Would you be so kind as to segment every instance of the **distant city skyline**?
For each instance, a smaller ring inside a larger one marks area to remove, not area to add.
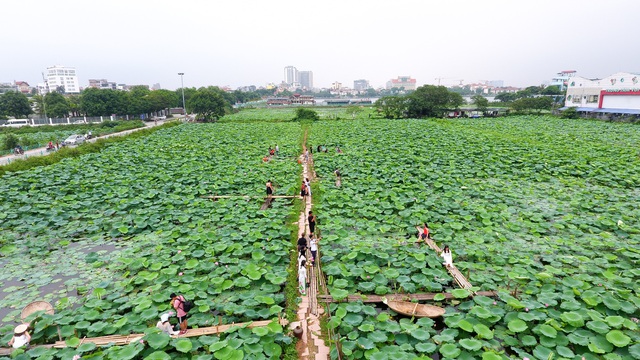
[[[500,0],[437,2],[406,0],[390,3],[382,0],[350,1],[327,0],[321,3],[301,3],[294,0],[214,2],[185,0],[179,4],[167,0],[105,1],[58,0],[55,7],[42,0],[3,3],[3,28],[14,30],[0,33],[4,63],[0,70],[0,82],[26,81],[33,86],[42,81],[42,72],[49,66],[60,64],[77,69],[80,86],[86,87],[90,78],[130,84],[161,84],[168,89],[180,88],[180,72],[184,72],[185,87],[217,86],[234,88],[252,85],[259,87],[282,82],[282,69],[289,64],[313,72],[314,88],[330,88],[335,81],[349,86],[357,79],[367,79],[371,87],[379,88],[399,76],[412,76],[419,85],[430,84],[455,85],[462,79],[466,83],[501,80],[507,86],[522,87],[547,83],[561,70],[576,70],[581,77],[604,77],[617,72],[639,72],[640,49],[632,40],[640,2],[617,0],[596,3],[575,0],[523,2]],[[314,11],[314,17],[305,16],[301,24],[282,24],[280,19],[299,19],[301,12]],[[49,24],[56,15],[64,15],[64,26],[49,26],[44,32],[39,24]],[[228,15],[211,18],[212,13]]]

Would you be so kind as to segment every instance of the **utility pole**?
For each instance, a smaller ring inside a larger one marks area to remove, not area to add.
[[[183,81],[183,77],[184,73],[182,72],[181,72],[177,74],[181,76],[181,86],[182,94],[183,110],[186,118],[187,115],[187,112],[185,103],[184,86]]]

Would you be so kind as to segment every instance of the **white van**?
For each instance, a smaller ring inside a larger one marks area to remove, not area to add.
[[[9,119],[6,124],[5,124],[2,126],[9,127],[16,127],[16,128],[24,126],[30,126],[31,124],[30,120],[28,119]]]

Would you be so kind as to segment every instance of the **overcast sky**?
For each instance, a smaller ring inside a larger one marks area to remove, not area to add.
[[[637,38],[640,12],[640,1],[634,0],[351,0],[296,1],[286,0],[3,0],[0,6],[0,82],[23,80],[33,85],[41,81],[41,73],[48,66],[59,64],[76,68],[81,86],[87,86],[89,78],[103,78],[120,83],[149,85],[160,83],[163,88],[174,89],[180,87],[178,72],[184,72],[185,87],[215,85],[236,87],[246,85],[263,86],[270,82],[278,83],[283,80],[283,67],[290,65],[313,72],[315,87],[328,87],[336,80],[351,88],[355,79],[368,79],[373,87],[383,86],[389,79],[402,75],[411,75],[420,84],[437,84],[439,77],[442,85],[503,79],[505,85],[526,86],[545,83],[560,70],[577,70],[579,76],[603,77],[619,71],[640,72],[640,42]]]

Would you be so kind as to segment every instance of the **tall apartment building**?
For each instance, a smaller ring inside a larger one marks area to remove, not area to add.
[[[353,85],[354,90],[359,91],[364,91],[370,88],[369,81],[364,79],[359,79],[361,80],[355,80],[354,83],[354,87]]]
[[[284,83],[285,83],[290,86],[299,82],[298,75],[298,70],[293,66],[288,66],[284,68]]]
[[[313,89],[313,72],[311,71],[299,71],[298,74],[299,82],[302,88],[309,90]]]
[[[59,87],[63,87],[65,93],[80,93],[79,83],[75,68],[69,67],[65,67],[60,65],[56,65],[47,68],[45,73],[44,73],[46,92],[51,92],[56,91]]]

